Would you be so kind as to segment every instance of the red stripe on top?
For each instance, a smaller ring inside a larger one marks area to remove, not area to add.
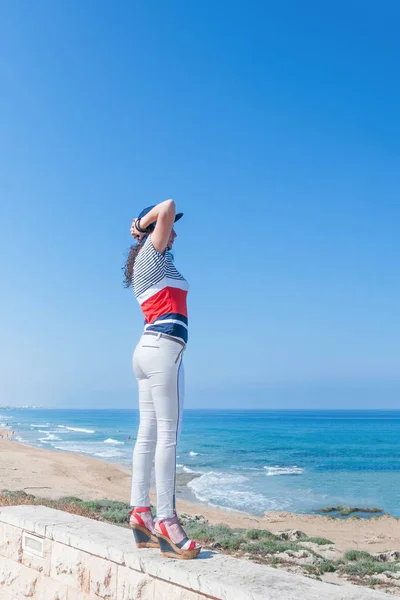
[[[146,526],[143,520],[140,516],[140,515],[135,512],[132,515],[137,521],[139,524],[141,526],[145,528],[146,528]]]
[[[161,521],[159,521],[159,525],[162,532],[165,537],[170,538],[170,537],[166,528],[163,522]]]
[[[147,323],[152,323],[160,316],[169,313],[177,313],[187,317],[187,305],[186,301],[187,295],[187,291],[171,287],[166,287],[152,296],[147,300],[141,304],[141,308],[144,314]]]

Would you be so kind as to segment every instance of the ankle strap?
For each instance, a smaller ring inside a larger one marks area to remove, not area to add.
[[[134,508],[127,514],[131,515],[134,513],[139,513],[150,512],[151,510],[151,508],[149,507],[136,507],[138,508]]]

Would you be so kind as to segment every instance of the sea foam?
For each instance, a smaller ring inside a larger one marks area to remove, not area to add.
[[[184,465],[183,466],[182,468],[184,472],[189,473],[195,473],[197,472]]]
[[[102,452],[98,452],[94,453],[94,455],[102,458],[116,458],[121,456],[121,452],[119,450],[115,449],[110,449],[110,450]]]
[[[43,442],[56,441],[61,441],[59,440],[63,439],[53,434],[49,434],[47,437],[39,438],[39,441]],[[45,433],[47,433],[46,431]]]
[[[282,467],[277,465],[275,466],[263,466],[266,471],[266,475],[269,476],[294,475],[301,475],[305,470],[297,466],[287,467]]]
[[[104,439],[104,443],[108,444],[119,445],[124,445],[124,442],[120,441],[110,438],[109,438],[105,440]]]
[[[88,433],[92,434],[96,432],[93,430],[86,429],[73,427],[69,427],[61,425],[58,425],[59,428],[69,430],[67,431],[72,431],[79,432]]]
[[[276,498],[268,498],[262,494],[249,489],[249,482],[248,478],[240,474],[210,471],[188,482],[188,486],[199,500],[213,506],[221,506],[241,511],[247,511],[262,512],[266,510],[282,510],[283,506]]]

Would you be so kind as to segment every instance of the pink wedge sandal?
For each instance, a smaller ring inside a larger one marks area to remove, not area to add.
[[[129,512],[130,518],[130,525],[133,531],[133,534],[135,538],[137,548],[159,548],[159,543],[154,528],[154,523],[150,507],[138,507]]]
[[[154,528],[158,540],[161,553],[164,557],[174,558],[188,560],[196,558],[200,552],[201,548],[196,542],[188,538],[185,533],[179,522],[177,515],[173,516],[175,517],[156,521]]]

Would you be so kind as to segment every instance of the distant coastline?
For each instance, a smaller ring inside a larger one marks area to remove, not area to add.
[[[205,410],[189,409],[184,412],[183,432],[178,446],[177,467],[181,497],[205,505],[246,512],[256,515],[277,511],[302,514],[318,514],[321,509],[331,506],[371,508],[378,507],[385,513],[400,516],[396,493],[400,485],[400,410],[283,410],[273,409],[241,411],[237,410]],[[15,432],[15,441],[37,448],[73,453],[118,464],[129,470],[138,423],[138,411],[133,409],[98,410],[3,408],[0,412],[0,424],[8,424]]]

